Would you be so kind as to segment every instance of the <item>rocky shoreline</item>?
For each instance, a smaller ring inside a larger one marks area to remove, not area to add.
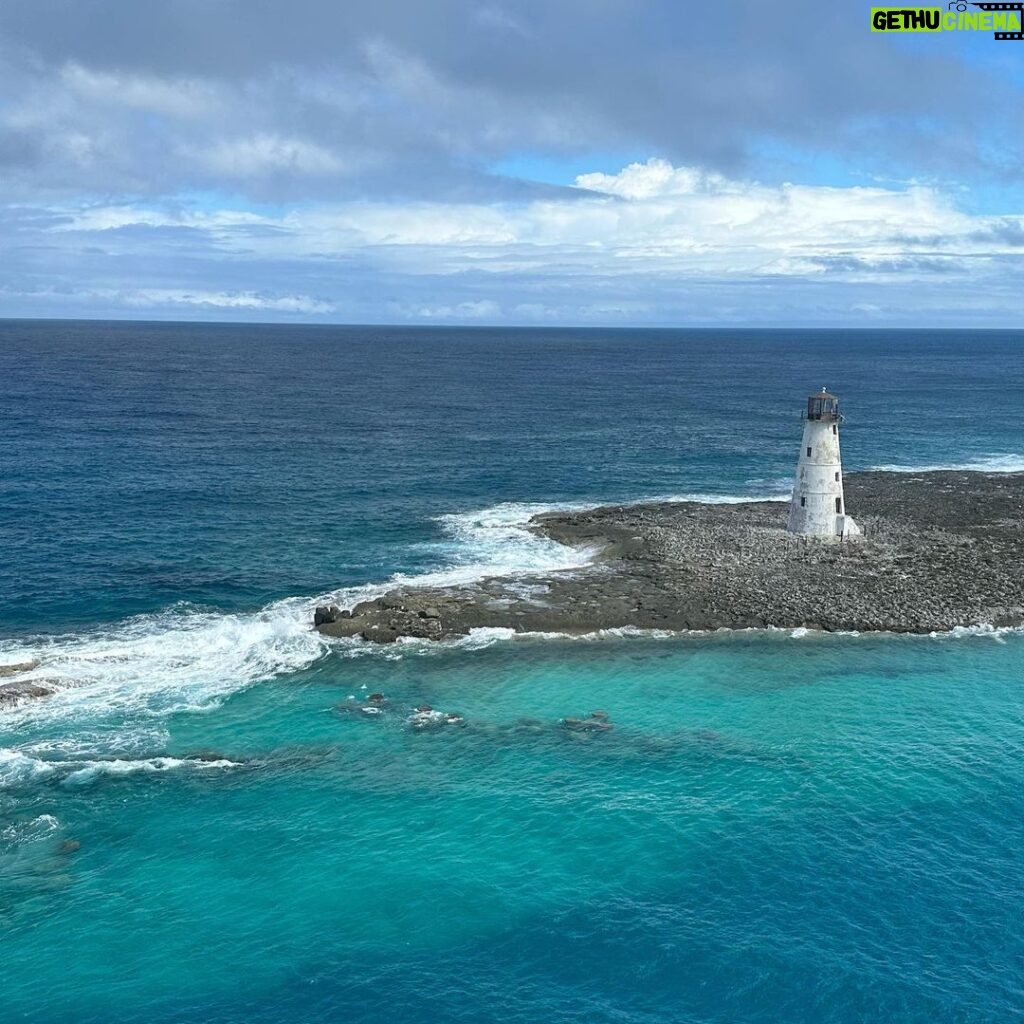
[[[318,607],[313,626],[326,637],[356,637],[383,645],[403,638],[456,639],[477,628],[503,628],[519,633],[584,634],[613,629],[700,631],[777,627],[834,631],[918,633],[945,632],[960,626],[1024,626],[1024,475],[944,471],[913,474],[874,472],[846,476],[846,503],[865,533],[859,541],[843,544],[808,541],[785,532],[787,502],[766,502],[714,505],[686,502],[612,506],[536,516],[529,528],[553,540],[595,552],[589,565],[570,571],[495,577],[452,587],[399,587],[351,609]],[[0,665],[0,711],[50,695],[64,684],[35,661]]]
[[[845,544],[807,541],[785,532],[786,502],[711,505],[688,502],[613,506],[534,517],[530,528],[563,544],[592,547],[599,552],[586,568],[552,574],[489,578],[470,584],[440,588],[402,587],[350,609],[318,607],[314,625],[323,635],[389,643],[405,636],[438,640],[460,637],[477,628],[506,628],[519,632],[586,633],[618,628],[697,630],[804,627],[829,631],[927,633],[974,625],[1016,626],[1024,623],[1024,475],[943,471],[914,474],[877,472],[846,475],[846,504],[864,531],[863,539]]]
[[[39,667],[39,661],[22,662],[0,665],[0,710],[14,706],[26,700],[47,696],[54,692],[52,687],[44,681],[18,679],[17,677],[27,675]],[[15,681],[7,682],[2,681],[13,677]]]

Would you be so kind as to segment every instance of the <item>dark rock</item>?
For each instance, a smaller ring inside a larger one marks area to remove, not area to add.
[[[0,664],[0,678],[12,676],[35,670],[41,663],[37,660],[16,663]]]
[[[76,839],[66,839],[58,846],[58,853],[61,855],[69,855],[80,850],[82,843]]]
[[[324,624],[336,622],[339,617],[341,611],[335,605],[330,606],[319,606],[315,609],[314,618],[314,626],[317,627]]]
[[[0,709],[18,704],[25,700],[46,697],[54,692],[53,688],[35,683],[15,683],[0,684]]]
[[[201,749],[187,756],[190,760],[194,760],[202,762],[214,762],[232,760],[220,752],[212,749]]]

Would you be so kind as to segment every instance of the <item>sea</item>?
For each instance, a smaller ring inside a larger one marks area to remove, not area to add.
[[[988,626],[929,636],[829,635],[800,630],[677,635],[623,630],[577,638],[481,630],[458,642],[374,645],[321,639],[309,626],[317,602],[351,605],[398,582],[435,584],[581,568],[590,555],[534,536],[525,526],[537,511],[664,498],[720,502],[786,495],[798,453],[805,396],[825,386],[842,398],[845,469],[1024,471],[1024,333],[984,331],[459,329],[2,320],[0,324],[0,665],[38,660],[29,677],[58,692],[0,713],[0,1023],[5,1024],[319,1024],[357,1022],[501,1024],[918,1024],[1024,1020],[1024,634]],[[423,704],[462,716],[462,724],[415,730],[407,710]],[[615,729],[576,734],[559,723],[604,709]],[[376,691],[387,698],[387,714],[350,713]]]

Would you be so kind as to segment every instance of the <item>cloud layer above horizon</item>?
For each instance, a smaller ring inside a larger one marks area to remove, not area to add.
[[[857,2],[767,4],[736,0],[700,7],[639,0],[562,0],[555,5],[447,0],[341,5],[319,0],[168,0],[163,2],[38,0],[0,10],[0,315],[419,323],[859,325],[880,324],[1015,326],[1019,319],[1014,276],[1024,249],[1024,193],[1018,188],[1021,45],[950,33],[904,42],[868,32],[868,8]]]

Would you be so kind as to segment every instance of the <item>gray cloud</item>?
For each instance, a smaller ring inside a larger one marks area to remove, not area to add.
[[[0,153],[11,190],[23,195],[39,189],[156,194],[183,189],[216,189],[266,200],[384,195],[521,196],[536,194],[534,185],[496,179],[486,171],[493,161],[521,152],[568,157],[605,152],[663,155],[676,162],[764,173],[756,154],[765,144],[784,143],[874,165],[863,171],[914,168],[934,174],[1003,173],[1016,164],[1018,116],[1011,101],[999,163],[984,164],[979,139],[995,127],[979,115],[998,84],[993,74],[964,62],[950,40],[934,40],[929,52],[909,52],[868,31],[867,10],[859,0],[838,2],[735,0],[699,5],[637,0],[569,0],[500,4],[463,0],[381,0],[369,5],[321,0],[161,0],[35,0],[0,6],[0,86],[7,101],[0,119]]]
[[[428,0],[376,0],[371,5],[316,0],[35,0],[0,5],[0,314],[510,323],[942,322],[942,316],[1005,324],[1017,318],[1017,250],[1024,246],[1021,217],[972,217],[958,210],[955,190],[941,185],[849,188],[885,177],[958,182],[977,191],[1015,179],[1021,156],[1019,86],[1008,50],[993,41],[930,37],[911,48],[870,32],[863,0],[683,4],[662,0]],[[579,188],[498,174],[493,167],[545,158],[582,177]],[[818,190],[781,185],[803,172],[842,179],[843,188]],[[984,116],[997,96],[1002,118]]]

